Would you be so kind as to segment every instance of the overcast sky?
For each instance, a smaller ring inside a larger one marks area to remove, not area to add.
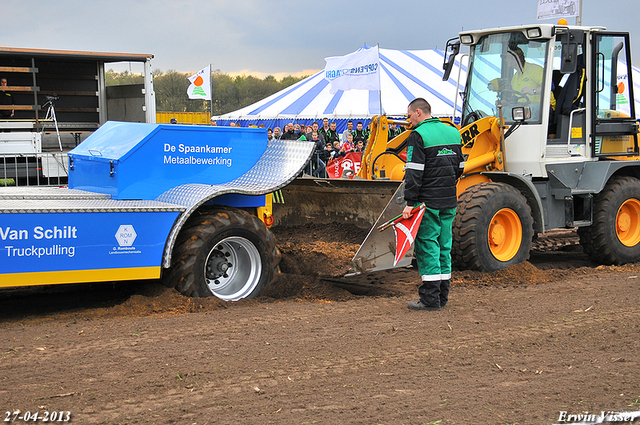
[[[324,57],[339,56],[355,51],[365,43],[389,49],[420,49],[443,48],[447,40],[463,30],[536,23],[537,0],[469,0],[445,1],[409,0],[398,2],[370,0],[332,0],[316,1],[294,0],[189,0],[2,0],[3,16],[0,28],[0,46],[14,47],[153,54],[153,68],[163,71],[195,72],[209,64],[224,73],[239,73],[276,76],[308,74],[325,67]],[[582,24],[588,26],[605,26],[609,30],[631,32],[635,65],[640,64],[640,26],[638,22],[638,0],[583,0]],[[120,71],[127,68],[127,64],[108,67]],[[575,18],[568,18],[569,24],[575,24]],[[132,72],[141,72],[132,64]],[[548,20],[541,23],[555,23]]]

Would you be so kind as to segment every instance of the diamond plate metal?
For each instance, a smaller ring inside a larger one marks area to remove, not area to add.
[[[112,200],[108,195],[67,188],[41,187],[0,188],[0,214],[27,213],[134,212],[163,211],[183,211],[175,222],[165,246],[163,266],[167,268],[171,265],[171,254],[176,238],[185,222],[199,207],[213,198],[226,194],[263,195],[277,190],[287,185],[299,174],[314,152],[315,144],[311,142],[272,140],[260,160],[244,175],[230,182],[218,185],[190,184],[178,186],[167,191],[154,200]]]
[[[40,187],[32,186],[30,187],[0,187],[0,200],[21,199],[37,199],[41,200],[58,199],[109,199],[110,195],[106,194],[90,192],[74,189],[69,189],[65,187]]]
[[[273,192],[285,186],[295,179],[311,157],[315,149],[315,143],[286,140],[272,140],[261,158],[252,169],[237,179],[227,183],[216,185],[190,184],[178,186],[160,195],[156,200],[185,206],[187,209],[178,218],[169,236],[163,257],[163,267],[168,268],[171,264],[171,255],[177,236],[188,218],[202,205],[213,198],[226,194],[261,195]]]
[[[143,200],[132,200],[128,201],[122,200],[100,199],[31,199],[13,199],[3,200],[0,207],[0,214],[44,213],[90,213],[111,212],[146,212],[169,211],[185,211],[184,206],[155,201]]]

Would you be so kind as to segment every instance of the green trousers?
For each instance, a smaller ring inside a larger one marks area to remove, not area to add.
[[[456,208],[441,210],[435,210],[427,207],[418,230],[414,245],[414,254],[416,258],[419,273],[423,282],[438,282],[442,280],[449,280],[451,276],[452,225],[456,212]]]

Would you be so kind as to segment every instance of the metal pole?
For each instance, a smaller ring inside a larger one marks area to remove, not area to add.
[[[379,79],[378,83],[379,91],[378,89],[379,95],[379,106],[380,110],[379,115],[383,114],[382,102],[381,91],[380,83],[381,69],[379,63],[380,65],[379,47],[379,43],[377,44],[378,54],[378,79]]]
[[[39,108],[38,99],[38,95],[39,89],[37,86],[36,72],[37,73],[35,65],[35,58],[31,57],[31,69],[33,85],[34,98],[35,116],[35,125],[36,131],[40,131],[40,125],[38,113]]]
[[[582,24],[582,14],[583,4],[583,0],[579,0],[579,9],[578,14],[576,17],[575,25],[577,26],[581,26]]]
[[[209,66],[209,71],[210,89],[210,119],[211,119],[213,111],[212,112],[213,106],[213,94],[212,87],[211,68],[211,63]],[[210,123],[211,122],[207,123],[210,124]]]
[[[463,60],[466,56],[468,59],[469,55],[468,54],[464,54],[460,57],[459,62],[459,69],[456,86],[456,91],[455,91],[453,115],[452,121],[455,125],[455,118],[457,110],[457,102],[459,95],[460,82],[461,76],[461,72],[463,64]]]

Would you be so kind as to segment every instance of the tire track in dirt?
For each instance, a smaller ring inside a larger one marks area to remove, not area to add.
[[[35,404],[70,407],[83,423],[208,423],[218,423],[265,422],[296,423],[311,420],[330,422],[338,416],[346,423],[370,423],[385,416],[387,423],[411,423],[407,417],[426,422],[449,416],[455,424],[472,411],[483,424],[499,419],[483,408],[483,400],[492,399],[493,407],[504,415],[510,408],[500,396],[502,390],[524,399],[549,397],[546,388],[559,388],[548,403],[570,403],[573,398],[559,387],[563,381],[574,388],[585,379],[617,380],[629,390],[636,366],[632,359],[637,327],[622,328],[619,323],[638,323],[638,292],[629,279],[621,289],[630,300],[608,299],[586,312],[608,282],[595,275],[583,283],[555,286],[552,282],[522,287],[470,286],[454,289],[450,306],[441,312],[426,315],[405,310],[408,297],[361,298],[344,302],[306,302],[245,303],[228,310],[186,315],[170,315],[68,322],[61,328],[54,322],[40,322],[21,328],[21,337],[32,342],[2,357],[0,376],[13,377],[21,369],[21,381],[11,380],[12,393],[3,394],[11,402],[19,394],[30,394]],[[600,341],[593,338],[618,325],[616,338],[627,346],[613,351],[625,361],[615,361],[609,356],[594,363],[579,354]],[[457,415],[453,415],[451,400],[467,398],[466,406],[456,405]],[[43,352],[36,349],[46,344],[46,334],[53,344]],[[24,325],[4,325],[5,334]],[[575,346],[569,350],[560,347],[573,339]],[[447,395],[454,388],[462,388],[457,396]],[[540,307],[531,309],[530,300],[535,300]]]
[[[631,403],[640,395],[637,373],[639,288],[637,282],[640,266],[566,268],[565,263],[584,258],[578,251],[563,248],[542,260],[549,267],[540,271],[538,253],[529,261],[492,274],[455,270],[451,300],[446,309],[433,315],[407,311],[406,302],[416,296],[416,271],[405,269],[357,277],[347,281],[379,289],[376,296],[357,296],[322,279],[340,276],[358,244],[348,239],[344,242],[313,240],[318,229],[309,228],[305,234],[282,239],[283,252],[290,266],[272,292],[257,300],[227,303],[209,299],[187,299],[152,282],[123,290],[95,287],[96,299],[87,307],[72,300],[83,296],[88,287],[60,288],[53,292],[42,291],[39,301],[29,294],[7,297],[2,305],[15,310],[15,314],[2,310],[0,349],[0,395],[10,406],[72,410],[79,423],[230,423],[300,423],[304,422],[347,423],[427,423],[447,418],[451,423],[466,423],[472,417],[479,423],[551,423],[561,405],[568,409],[611,409]],[[61,304],[38,314],[38,305]],[[325,230],[322,237],[336,236]]]

